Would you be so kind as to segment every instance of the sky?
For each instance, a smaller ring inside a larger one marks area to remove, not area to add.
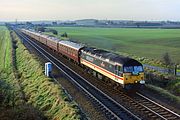
[[[43,20],[67,20],[88,19],[98,19],[105,20],[103,19],[122,20],[169,20],[180,21],[180,0],[0,0],[0,21],[15,21],[16,19],[20,21],[32,21]]]

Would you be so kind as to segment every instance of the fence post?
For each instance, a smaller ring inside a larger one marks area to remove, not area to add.
[[[176,77],[177,75],[177,65],[175,63],[174,74]]]

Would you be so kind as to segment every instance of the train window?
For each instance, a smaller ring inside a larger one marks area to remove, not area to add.
[[[112,68],[112,65],[110,63],[109,68]]]
[[[116,66],[117,73],[119,76],[122,72],[121,66]]]
[[[118,66],[118,71],[121,71],[121,66]]]
[[[142,72],[143,71],[143,67],[141,66],[134,66],[134,72]]]
[[[93,62],[94,60],[95,59],[89,56],[86,56],[86,59],[89,61]]]
[[[127,66],[129,67],[124,67],[124,72],[133,72],[133,66]]]

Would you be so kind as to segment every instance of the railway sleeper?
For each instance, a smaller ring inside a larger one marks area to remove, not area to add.
[[[145,110],[142,112],[146,113],[150,113],[150,111],[149,110]]]
[[[179,120],[177,117],[173,116],[172,117],[168,117],[168,120]]]
[[[155,112],[161,113],[159,112],[165,112],[165,110],[164,109],[160,109]]]
[[[172,114],[164,114],[166,115],[162,115],[165,117],[172,117]]]
[[[153,105],[149,105],[147,106],[154,110],[155,109],[158,107]]]
[[[165,111],[158,114],[165,115],[169,113],[170,112]]]
[[[157,120],[157,115],[153,115],[155,114],[151,115],[152,116],[150,117],[155,119],[156,118]]]
[[[153,110],[160,110],[160,108],[156,106],[157,107],[152,107]]]
[[[153,104],[148,101],[145,101],[141,103],[148,105],[149,104],[151,104],[151,105]]]
[[[137,108],[141,110],[141,111],[145,111],[147,109],[145,108],[139,107]]]
[[[110,120],[116,120],[117,118],[113,115],[112,114],[109,116]]]
[[[109,115],[110,115],[112,114],[108,111],[104,114]]]

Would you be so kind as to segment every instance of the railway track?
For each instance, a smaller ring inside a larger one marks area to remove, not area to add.
[[[119,103],[123,101],[124,106],[129,107],[127,106],[131,107],[131,111],[140,111],[138,112],[139,116],[145,115],[143,116],[146,116],[141,119],[146,119],[157,120],[155,119],[162,120],[180,120],[180,115],[165,107],[154,101],[149,98],[138,92],[134,93],[136,94],[130,95],[124,94],[124,92],[112,89],[107,89],[109,90],[105,92],[109,92],[109,94],[115,93],[113,94],[115,95],[111,97]],[[114,96],[118,96],[119,97],[114,97]]]
[[[88,97],[99,107],[99,109],[103,111],[104,113],[108,118],[108,119],[128,119],[130,118],[124,117],[128,115],[123,114],[119,114],[115,111],[122,111],[116,108],[120,106],[119,105],[123,108],[128,111],[128,110],[123,107],[124,106],[130,110],[130,111],[138,111],[142,114],[137,114],[135,115],[130,112],[130,113],[132,116],[136,116],[135,119],[151,119],[173,120],[180,120],[180,116],[172,111],[166,108],[151,100],[143,95],[139,93],[137,93],[133,96],[129,96],[123,93],[123,92],[118,91],[112,92],[115,90],[111,90],[111,92],[108,97],[108,100],[107,97],[99,97],[99,94],[95,95],[91,94],[92,95],[87,94],[87,92],[98,93],[98,91],[95,91],[91,90],[92,88],[85,84],[84,83],[85,89],[86,90],[83,90]],[[112,93],[117,94],[115,95],[120,96],[118,99],[113,98],[111,95]],[[86,80],[79,75],[77,76],[80,76],[76,78],[76,77],[72,79],[79,79]],[[112,104],[107,104],[109,101],[109,99],[113,101],[115,102]],[[53,58],[58,64],[59,61],[55,58]],[[109,106],[113,107],[113,109],[109,109]],[[117,104],[114,106],[110,106],[114,104],[115,103]],[[124,116],[123,118],[122,117],[118,118],[118,116]],[[119,103],[123,104],[123,106],[122,107]],[[87,82],[93,86],[92,84],[87,81]],[[146,116],[147,117],[142,117],[142,115]],[[71,74],[75,73],[74,71],[73,73],[69,73]],[[134,119],[132,117],[129,119]],[[116,112],[111,112],[114,111]],[[106,91],[105,93],[107,93]],[[97,99],[98,97],[98,101]],[[128,107],[129,105],[129,109]],[[132,106],[132,110],[131,108]],[[136,112],[132,112],[134,113]],[[109,97],[110,96],[112,97]],[[137,117],[138,116],[140,117]]]
[[[60,61],[50,54],[44,49],[38,45],[28,37],[16,30],[15,31],[19,37],[30,44],[48,60],[55,66],[74,84],[81,90],[85,93],[85,95],[89,97],[93,102],[105,115],[108,119],[113,120],[123,120],[121,119],[128,120],[140,120],[141,118],[135,115],[117,102],[97,88],[85,79],[68,67]]]
[[[180,115],[170,110],[159,104],[154,101],[153,101],[140,93],[136,92],[136,94],[133,98],[133,99],[146,108],[150,111],[151,111],[155,114],[157,115],[155,116],[152,115],[152,116],[154,119],[158,119],[159,117],[165,120],[180,120]],[[148,114],[148,111],[147,112]]]

